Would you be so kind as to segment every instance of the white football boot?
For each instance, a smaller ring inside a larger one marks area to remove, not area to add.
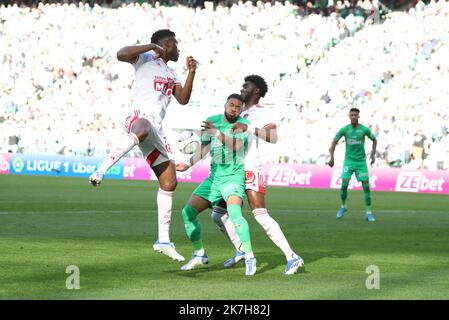
[[[100,171],[97,171],[90,175],[89,179],[89,183],[94,187],[100,185],[104,177],[104,173]]]
[[[208,264],[208,258],[205,252],[203,256],[199,256],[195,254],[192,257],[187,264],[186,264],[181,267],[181,270],[191,270],[198,266],[206,264]]]
[[[185,260],[185,258],[176,251],[175,248],[174,244],[172,242],[166,243],[161,243],[159,240],[154,243],[153,248],[156,252],[159,252],[164,254],[171,258],[173,260],[181,262]]]
[[[293,254],[291,259],[287,262],[286,268],[284,274],[286,275],[290,275],[295,274],[298,270],[299,268],[304,266],[304,262],[302,258],[296,254]]]

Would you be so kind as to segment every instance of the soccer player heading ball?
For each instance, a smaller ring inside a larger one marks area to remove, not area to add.
[[[176,172],[172,154],[163,131],[162,122],[171,99],[173,95],[179,103],[185,106],[189,101],[196,70],[197,63],[191,55],[187,57],[186,66],[188,70],[188,75],[183,87],[177,73],[167,65],[168,61],[178,61],[179,55],[175,33],[167,29],[157,30],[152,36],[150,44],[128,46],[121,49],[117,52],[117,60],[132,64],[135,70],[135,75],[133,99],[123,120],[125,134],[117,140],[101,165],[89,178],[89,183],[95,186],[100,184],[107,171],[111,167],[127,153],[137,145],[158,179],[160,187],[157,194],[158,216],[158,239],[153,246],[154,250],[165,254],[174,260],[183,261],[183,257],[176,252],[174,245],[170,242],[169,233],[173,197],[173,193],[177,185]]]
[[[333,141],[329,150],[330,154],[329,166],[333,168],[334,162],[334,154],[335,148],[339,140],[344,136],[346,146],[344,163],[343,163],[341,191],[341,207],[336,215],[337,219],[341,219],[347,210],[346,199],[347,199],[349,182],[353,173],[355,173],[357,180],[362,183],[364,194],[366,210],[366,219],[371,222],[375,221],[371,206],[371,198],[368,169],[366,164],[365,143],[365,136],[373,141],[373,146],[370,156],[371,162],[369,163],[374,165],[377,142],[376,138],[369,128],[358,123],[360,110],[356,108],[351,108],[349,115],[351,123],[338,131]]]

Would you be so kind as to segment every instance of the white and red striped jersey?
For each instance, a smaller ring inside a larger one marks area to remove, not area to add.
[[[245,170],[248,171],[259,171],[259,172],[263,170],[263,161],[261,153],[261,144],[268,143],[258,137],[253,133],[251,133],[248,138],[248,152],[245,158]],[[277,124],[274,115],[266,108],[258,104],[251,106],[246,108],[240,115],[250,121],[251,124],[257,128],[262,128],[270,124]]]
[[[180,83],[180,80],[174,69],[168,67],[166,63],[160,58],[155,59],[155,55],[154,51],[151,51],[140,54],[137,60],[133,65],[135,68],[135,77],[133,89],[133,98],[132,109],[140,109],[153,118],[153,123],[158,129],[162,128],[162,121],[164,118],[176,84]]]

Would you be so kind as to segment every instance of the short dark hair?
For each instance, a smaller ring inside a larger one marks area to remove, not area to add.
[[[232,93],[234,94],[229,95],[227,99],[228,102],[231,99],[236,99],[242,102],[243,102],[243,100],[240,94]]]
[[[264,97],[268,90],[268,86],[265,80],[261,76],[257,75],[249,75],[244,78],[245,83],[247,81],[253,83],[260,91],[260,96],[263,97]]]
[[[350,112],[356,111],[354,112],[360,113],[360,110],[357,108],[354,107],[350,109]]]
[[[155,32],[154,32],[151,38],[151,43],[157,44],[161,39],[171,36],[175,37],[176,36],[175,33],[168,29],[162,29]]]

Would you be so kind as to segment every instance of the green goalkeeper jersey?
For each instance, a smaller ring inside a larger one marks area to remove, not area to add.
[[[346,148],[345,153],[345,163],[352,162],[361,162],[366,163],[365,144],[365,137],[368,137],[373,140],[375,139],[375,136],[369,128],[360,124],[358,124],[355,128],[349,124],[339,130],[335,137],[336,141],[339,141],[344,135],[345,139]]]
[[[203,144],[211,144],[211,167],[210,178],[219,179],[223,178],[228,179],[232,178],[241,179],[244,181],[245,172],[244,167],[244,160],[248,147],[248,132],[241,132],[236,134],[231,131],[232,129],[233,123],[227,122],[223,114],[210,116],[206,121],[211,121],[216,129],[223,133],[228,139],[238,139],[244,142],[241,149],[235,151],[230,147],[224,144],[215,136],[209,136],[206,130],[202,135],[201,139]],[[239,117],[236,122],[247,124],[249,124],[249,121],[241,117]]]

